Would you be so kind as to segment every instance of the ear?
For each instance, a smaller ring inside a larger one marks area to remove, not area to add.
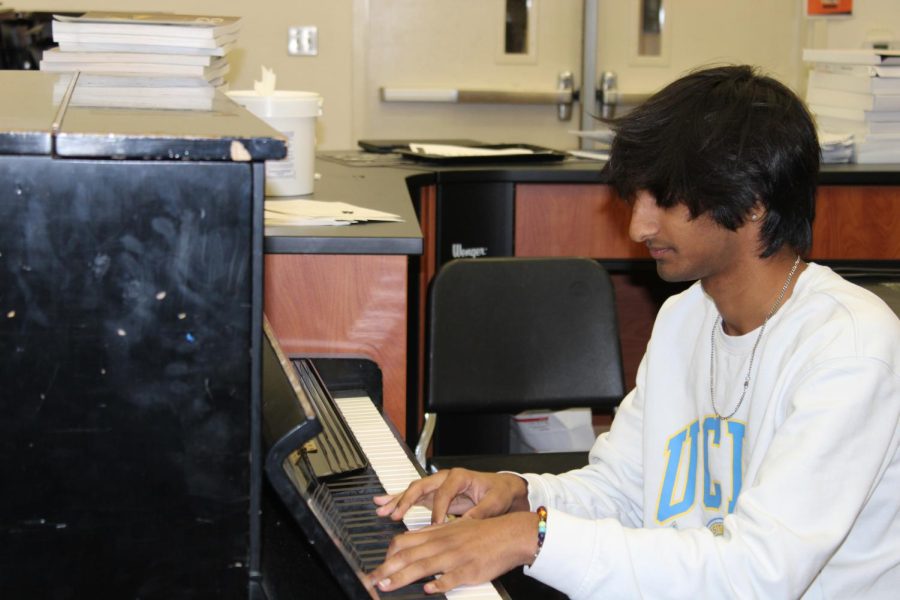
[[[763,221],[766,213],[766,209],[761,201],[757,200],[752,207],[748,213],[747,218],[750,222],[754,223],[758,223]]]

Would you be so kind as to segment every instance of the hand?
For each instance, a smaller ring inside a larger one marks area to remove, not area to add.
[[[449,469],[411,483],[405,491],[398,495],[377,496],[373,500],[379,506],[375,512],[380,516],[389,516],[394,520],[400,520],[414,504],[424,505],[432,510],[432,523],[443,523],[449,514],[472,518],[485,518],[504,514],[513,510],[528,510],[526,481],[519,476],[507,473],[484,473],[462,469]]]
[[[394,538],[389,546],[384,563],[370,573],[371,582],[384,592],[397,589],[424,578],[441,573],[441,577],[425,584],[425,593],[442,593],[464,584],[475,584],[487,582],[518,566],[530,563],[537,549],[538,516],[534,513],[521,511],[485,520],[460,519],[427,527],[414,532],[404,533]]]

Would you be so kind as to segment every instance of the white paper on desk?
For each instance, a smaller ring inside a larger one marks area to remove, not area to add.
[[[534,452],[586,451],[591,448],[595,440],[590,408],[576,408],[555,411],[547,410],[531,410],[514,415],[511,424],[512,439],[518,442],[525,452]]]
[[[501,156],[510,155],[525,155],[535,153],[531,150],[526,148],[509,148],[497,149],[473,147],[438,144],[410,143],[409,146],[411,151],[418,154],[425,154],[434,156],[451,157]]]
[[[339,220],[321,217],[307,217],[287,216],[276,213],[272,214],[266,212],[264,220],[266,226],[270,227],[275,226],[342,226],[351,225],[354,221]]]
[[[568,150],[567,153],[572,156],[579,158],[592,160],[605,161],[609,161],[609,150]]]
[[[594,130],[569,130],[568,133],[575,135],[579,137],[598,141],[600,142],[611,143],[615,137],[615,133],[610,129],[596,129]]]
[[[265,200],[265,225],[320,225],[325,226],[344,225],[364,221],[404,222],[402,218],[398,215],[357,206],[348,203],[316,200]]]

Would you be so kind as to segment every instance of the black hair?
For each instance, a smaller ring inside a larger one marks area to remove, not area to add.
[[[718,224],[733,231],[742,225],[757,201],[766,209],[761,231],[761,257],[771,256],[786,244],[802,255],[811,246],[820,150],[815,126],[804,104],[788,87],[750,66],[721,66],[697,70],[673,82],[623,117],[609,122],[615,134],[605,172],[618,195],[631,203],[639,191],[649,191],[662,208],[684,203],[694,218],[708,213]]]

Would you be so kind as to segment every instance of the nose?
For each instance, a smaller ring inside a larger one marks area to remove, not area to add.
[[[660,210],[653,195],[646,191],[639,191],[633,203],[632,208],[631,220],[629,227],[629,235],[632,240],[637,243],[645,243],[657,235],[659,228],[659,222],[658,215]]]

